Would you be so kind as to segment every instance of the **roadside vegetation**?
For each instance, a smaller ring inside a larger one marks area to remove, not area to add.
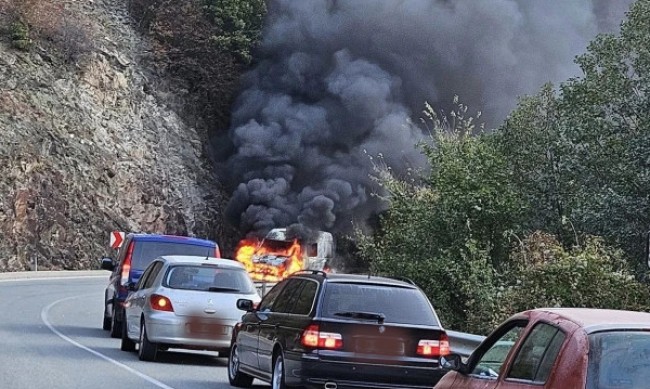
[[[170,80],[175,94],[183,98],[184,102],[183,110],[186,120],[199,128],[205,128],[217,144],[227,144],[230,110],[240,76],[250,65],[252,53],[259,38],[266,9],[264,0],[191,0],[180,2],[172,0],[128,0],[130,14],[140,32],[151,38],[153,59],[156,68]]]
[[[388,210],[380,216],[379,227],[373,236],[358,235],[359,251],[373,272],[410,277],[426,290],[447,328],[485,334],[497,323],[516,311],[539,307],[568,306],[650,310],[650,291],[647,283],[646,246],[650,222],[650,72],[650,0],[637,1],[618,35],[601,35],[577,59],[584,76],[568,80],[557,88],[546,84],[537,95],[525,97],[500,129],[485,133],[460,102],[447,115],[438,115],[428,106],[424,114],[433,134],[430,144],[421,146],[431,165],[427,172],[415,172],[409,177],[393,177],[389,171],[378,171],[377,178],[387,191]]]
[[[89,20],[69,9],[63,1],[29,0],[0,0],[0,33],[3,37],[8,38],[12,46],[18,50],[29,51],[37,47],[41,53],[46,53],[51,56],[60,58],[67,62],[75,62],[83,55],[92,51],[94,47],[94,33]]]

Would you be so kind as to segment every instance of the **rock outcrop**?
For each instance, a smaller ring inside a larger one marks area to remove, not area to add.
[[[206,134],[185,124],[175,109],[181,104],[162,79],[147,67],[147,45],[130,26],[124,1],[92,0],[67,4],[95,20],[93,49],[73,63],[51,54],[37,43],[28,52],[15,50],[7,39],[0,42],[0,271],[21,271],[33,269],[38,264],[38,269],[97,269],[99,256],[111,253],[108,247],[108,233],[113,230],[168,233],[220,239],[224,228],[222,213],[223,192],[205,155]]]

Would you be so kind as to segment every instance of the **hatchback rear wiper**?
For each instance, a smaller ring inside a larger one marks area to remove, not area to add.
[[[362,312],[348,311],[343,312],[338,312],[334,313],[335,316],[348,317],[360,319],[373,320],[377,320],[379,324],[383,323],[385,319],[385,315],[382,313]]]
[[[215,292],[238,292],[240,291],[239,288],[225,287],[217,287],[213,286],[208,288],[208,291]]]

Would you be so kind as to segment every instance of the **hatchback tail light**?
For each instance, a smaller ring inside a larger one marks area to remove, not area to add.
[[[324,349],[341,349],[343,346],[343,342],[342,335],[338,333],[326,332],[321,332],[318,324],[311,324],[303,331],[301,339],[301,344],[306,347]]]
[[[447,334],[443,332],[440,336],[439,340],[420,340],[417,347],[417,354],[421,356],[430,357],[437,357],[451,354],[450,353],[450,348]]]
[[[156,294],[152,294],[150,298],[150,302],[151,308],[155,310],[162,311],[173,312],[174,310],[170,299],[164,296]]]

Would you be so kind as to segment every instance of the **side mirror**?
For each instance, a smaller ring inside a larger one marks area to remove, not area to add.
[[[115,265],[112,258],[108,257],[104,257],[102,258],[101,259],[101,269],[105,270],[112,271],[115,269]]]
[[[238,309],[248,312],[250,312],[254,310],[255,309],[253,301],[248,299],[238,299],[236,304]]]
[[[458,371],[462,368],[462,360],[460,354],[452,354],[440,357],[439,361],[441,368],[449,370],[453,370]]]
[[[137,289],[137,283],[133,282],[128,282],[126,285],[127,290],[130,291],[136,291]]]

